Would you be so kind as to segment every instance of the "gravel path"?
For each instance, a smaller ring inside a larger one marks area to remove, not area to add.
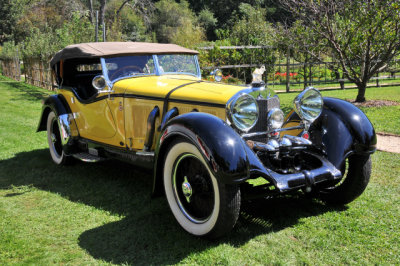
[[[383,151],[396,153],[400,153],[400,136],[393,135],[382,133],[377,133],[377,149]]]

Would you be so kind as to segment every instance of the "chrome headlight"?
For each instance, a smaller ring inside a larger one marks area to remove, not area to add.
[[[302,92],[294,99],[294,108],[297,114],[299,115],[301,119],[307,121],[305,122],[311,123],[317,119],[320,115],[322,111],[323,103],[323,99],[319,91],[312,87],[308,87]]]
[[[236,98],[229,104],[228,109],[228,117],[230,121],[235,127],[244,132],[249,131],[256,123],[258,119],[258,105],[255,99],[251,95],[247,94],[242,94]]]
[[[272,108],[268,113],[267,117],[268,129],[271,130],[281,128],[284,122],[284,114],[282,110],[278,108]]]

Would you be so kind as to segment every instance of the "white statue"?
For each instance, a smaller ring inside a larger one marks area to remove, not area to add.
[[[265,71],[266,70],[264,65],[263,64],[260,68],[256,68],[252,74],[253,79],[252,82],[253,83],[259,83],[263,82],[262,77],[262,76]]]

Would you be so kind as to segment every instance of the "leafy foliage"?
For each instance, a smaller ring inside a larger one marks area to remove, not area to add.
[[[336,66],[332,65],[332,69],[341,69],[346,78],[355,83],[360,90],[356,101],[365,101],[365,91],[368,80],[376,74],[387,67],[389,61],[399,54],[400,48],[400,4],[398,0],[338,1],[310,1],[284,0],[283,2],[286,6],[300,20],[290,30],[282,32],[289,37],[288,41],[299,50],[306,52],[315,60],[321,60],[321,55],[333,55],[341,64]]]
[[[271,44],[274,38],[275,32],[273,28],[270,24],[265,21],[266,11],[264,8],[251,6],[250,4],[242,3],[239,7],[239,13],[235,17],[235,21],[229,33],[229,37],[233,43],[239,44],[256,45],[267,45]]]
[[[155,4],[156,8],[154,19],[154,26],[158,42],[170,42],[180,44],[189,47],[202,41],[205,39],[204,30],[198,23],[196,16],[189,8],[188,2],[184,1],[184,0],[179,3],[172,0],[161,0]]]

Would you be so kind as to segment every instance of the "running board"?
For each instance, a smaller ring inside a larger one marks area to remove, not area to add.
[[[75,158],[82,161],[86,162],[90,162],[94,163],[95,162],[104,161],[105,159],[101,157],[87,153],[81,152],[82,153],[78,153],[71,155]]]

